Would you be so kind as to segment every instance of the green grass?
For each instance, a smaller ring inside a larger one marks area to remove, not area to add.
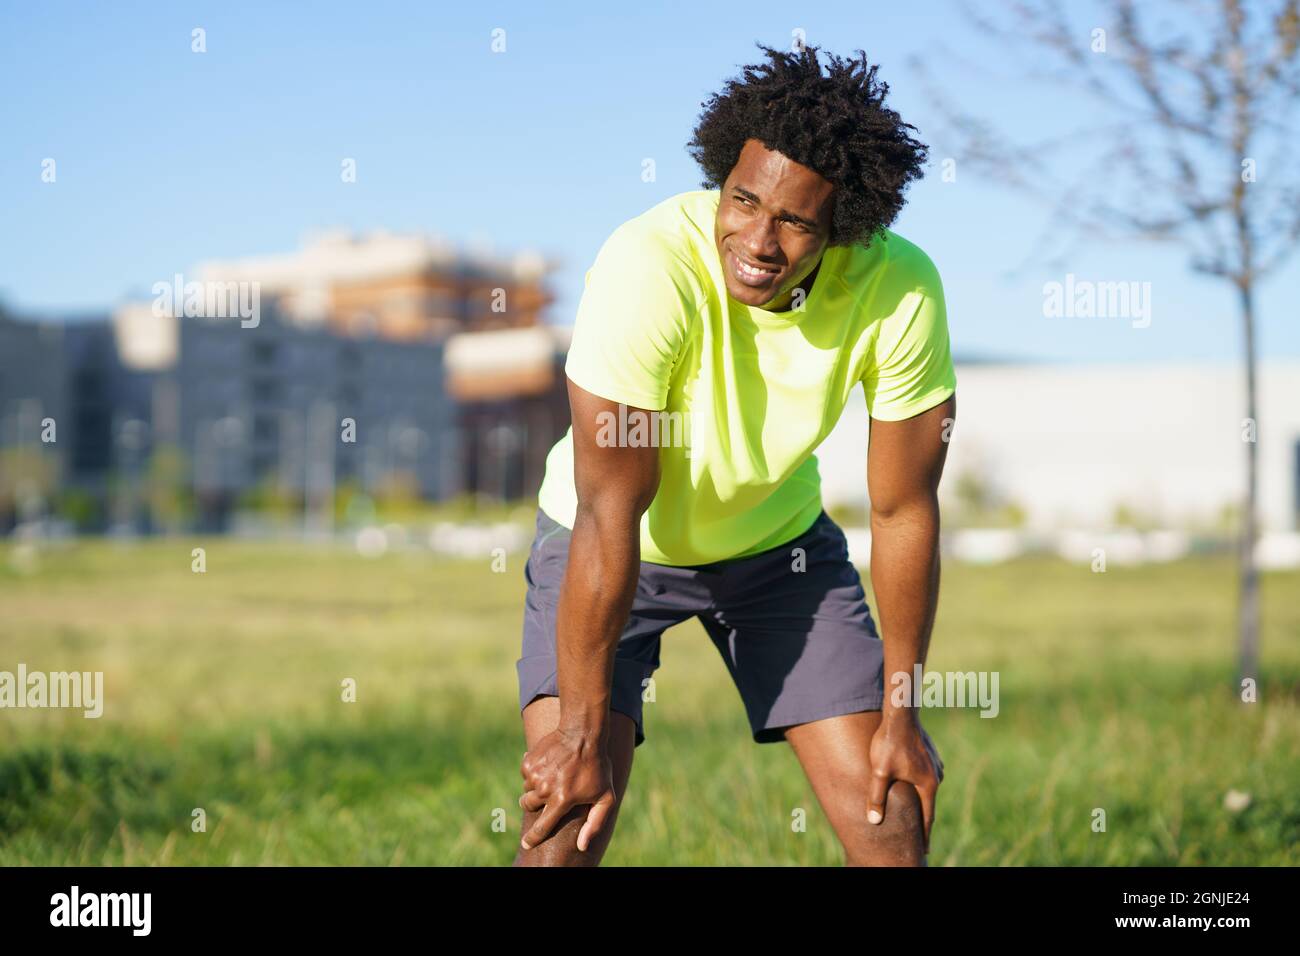
[[[103,670],[107,703],[99,721],[65,710],[0,710],[0,864],[148,865],[297,864],[506,864],[518,845],[521,736],[514,673],[521,616],[523,555],[511,555],[506,571],[414,553],[366,560],[344,551],[179,538],[129,547],[93,541],[43,553],[27,570],[0,546],[0,670]],[[1098,574],[1057,561],[1027,560],[994,567],[947,565],[930,669],[1000,671],[1001,714],[985,720],[974,710],[930,710],[924,720],[946,763],[931,865],[1297,865],[1300,858],[1300,573],[1264,575],[1263,681],[1259,704],[1242,705],[1234,694],[1233,577],[1226,560],[1198,559]],[[657,690],[606,865],[839,864],[842,853],[788,745],[754,745],[738,698],[717,653],[694,621],[666,633]],[[1229,788],[1250,793],[1251,806],[1235,814],[1222,805]],[[191,573],[190,548],[206,547],[207,573]],[[341,680],[357,680],[357,703],[341,702]],[[807,811],[807,832],[791,832],[795,808]],[[1093,808],[1106,810],[1106,832],[1092,832]],[[190,829],[195,807],[207,813],[206,833]],[[505,833],[492,830],[498,809],[509,823]]]

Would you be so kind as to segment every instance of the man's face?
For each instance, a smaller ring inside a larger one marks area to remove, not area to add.
[[[749,139],[721,190],[715,226],[715,238],[729,295],[741,303],[780,312],[792,304],[794,289],[817,267],[829,238],[833,185],[810,169],[765,146],[757,139]],[[757,272],[746,270],[745,265],[757,267]]]

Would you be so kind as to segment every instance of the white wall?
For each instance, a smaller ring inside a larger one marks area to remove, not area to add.
[[[945,472],[944,495],[950,494],[957,474],[975,468],[1028,511],[1031,527],[1106,526],[1121,501],[1174,525],[1189,519],[1213,520],[1223,505],[1237,501],[1244,483],[1244,378],[1238,364],[1061,364],[957,365],[958,418]],[[1261,362],[1258,394],[1261,516],[1265,527],[1280,530],[1295,528],[1296,441],[1300,441],[1300,360]],[[867,415],[860,390],[819,452],[825,503],[865,502]]]

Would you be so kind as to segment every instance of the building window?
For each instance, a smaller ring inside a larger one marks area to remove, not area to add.
[[[252,384],[252,397],[254,402],[258,404],[268,404],[279,400],[282,393],[279,381],[272,379],[255,379]]]
[[[275,417],[270,415],[258,414],[254,416],[254,440],[262,442],[275,440],[278,434],[278,423]]]

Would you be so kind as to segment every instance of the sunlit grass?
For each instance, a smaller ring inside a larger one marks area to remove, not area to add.
[[[412,552],[365,560],[347,550],[177,538],[125,547],[101,540],[40,553],[32,564],[0,546],[0,669],[104,671],[105,715],[93,721],[67,710],[0,710],[0,864],[504,864],[512,858],[519,834],[519,762],[523,749],[514,670],[522,611],[522,553],[494,574],[490,559],[464,563]],[[928,711],[924,720],[946,760],[931,865],[1300,864],[1300,573],[1264,575],[1263,681],[1258,704],[1241,705],[1234,692],[1234,602],[1231,564],[1220,559],[1095,573],[1057,561],[1029,560],[989,568],[946,564],[930,669],[1000,672],[1000,714],[984,720],[973,710]],[[694,622],[667,632],[647,727],[606,864],[838,864],[841,851],[788,746],[753,744],[738,697],[716,652]],[[1235,814],[1222,805],[1229,788],[1250,794],[1250,807]],[[206,573],[191,572],[191,548],[206,548]],[[340,700],[345,678],[356,680],[357,702]],[[807,832],[791,831],[796,808],[807,812]],[[206,813],[206,832],[190,828],[196,808]],[[1105,811],[1105,833],[1092,829],[1097,809]],[[493,831],[494,814],[507,820],[507,833]]]

